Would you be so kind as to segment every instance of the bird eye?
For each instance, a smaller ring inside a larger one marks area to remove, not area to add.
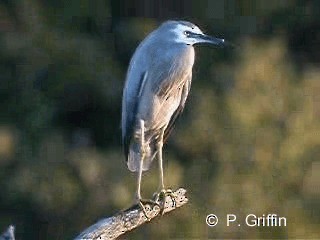
[[[192,33],[190,31],[184,31],[184,35],[188,36]]]

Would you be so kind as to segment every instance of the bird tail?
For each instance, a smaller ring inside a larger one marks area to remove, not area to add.
[[[141,160],[140,145],[136,143],[133,143],[130,148],[129,151],[127,165],[129,170],[133,172],[137,172],[139,169],[139,165]],[[145,155],[142,166],[142,170],[145,171],[149,170],[150,167],[153,160],[155,156],[153,148],[152,148],[147,144],[145,148]]]

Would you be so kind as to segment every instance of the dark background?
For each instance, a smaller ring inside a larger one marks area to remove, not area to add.
[[[122,153],[120,123],[122,89],[129,60],[138,43],[165,19],[180,19],[192,21],[208,34],[227,39],[237,46],[233,49],[217,49],[197,46],[192,89],[184,112],[165,147],[165,184],[171,188],[186,187],[190,201],[187,206],[140,228],[123,238],[136,239],[279,238],[320,238],[320,68],[320,2],[295,0],[279,1],[198,0],[194,1],[92,0],[11,0],[2,0],[0,6],[0,228],[4,230],[11,223],[15,225],[17,239],[71,239],[98,219],[108,216],[131,205],[135,189],[135,175],[127,170]],[[258,216],[273,213],[287,218],[287,227],[266,227],[226,226],[227,213],[235,213],[242,224],[246,215],[252,213]],[[157,172],[155,167],[143,177],[142,195],[149,198],[158,186]],[[220,223],[214,228],[207,227],[205,219],[210,212],[220,217]]]

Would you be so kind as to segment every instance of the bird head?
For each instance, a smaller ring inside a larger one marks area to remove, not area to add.
[[[199,27],[194,24],[190,22],[184,21],[169,21],[165,23],[170,26],[170,31],[174,33],[174,41],[178,43],[183,43],[188,45],[192,45],[204,43],[220,46],[224,46],[225,44],[225,40],[207,35],[202,32]]]

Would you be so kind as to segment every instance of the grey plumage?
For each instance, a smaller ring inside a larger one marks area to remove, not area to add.
[[[182,112],[191,86],[192,70],[195,55],[193,45],[199,43],[209,43],[217,45],[224,45],[224,40],[211,37],[206,35],[195,25],[189,22],[183,21],[167,21],[147,36],[140,44],[136,50],[130,62],[124,89],[123,93],[122,112],[122,137],[127,164],[130,170],[139,172],[140,180],[138,178],[138,185],[140,184],[141,176],[141,172],[148,170],[153,159],[158,155],[160,171],[160,178],[163,178],[162,167],[162,147],[163,143],[168,137],[176,119]],[[138,186],[138,198],[140,198],[140,186]],[[160,187],[163,187],[163,179],[161,179]],[[141,139],[144,140],[142,144]]]

